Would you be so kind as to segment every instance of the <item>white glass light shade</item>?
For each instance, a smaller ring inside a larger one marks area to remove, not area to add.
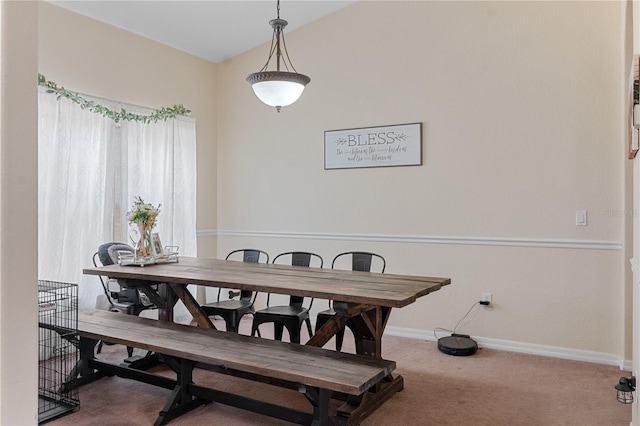
[[[293,103],[300,97],[304,90],[304,86],[298,83],[283,81],[264,81],[266,82],[253,83],[252,88],[257,97],[264,103],[270,106],[275,107],[279,106],[284,107]]]
[[[250,83],[255,94],[262,102],[270,106],[278,108],[290,105],[300,98],[306,85],[311,80],[308,76],[296,73],[277,71],[268,71],[250,74],[246,80]]]

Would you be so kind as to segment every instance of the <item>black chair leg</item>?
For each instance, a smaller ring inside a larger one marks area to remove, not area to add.
[[[305,321],[309,335],[309,338],[313,337],[313,334],[310,319],[308,318],[306,318]]]
[[[274,322],[274,339],[277,340],[282,340],[283,330],[283,324],[276,322]]]
[[[337,332],[335,336],[336,340],[336,349],[339,353],[341,351],[343,343],[345,330],[344,327]]]
[[[299,344],[300,342],[300,325],[296,326],[292,324],[293,328],[288,326],[286,327],[289,333],[290,338],[290,342],[293,343]]]
[[[236,317],[233,324],[234,331],[235,333],[239,333],[239,330],[241,317]]]
[[[225,316],[224,319],[227,332],[233,332],[237,333],[236,318],[236,316],[232,314],[233,315]]]

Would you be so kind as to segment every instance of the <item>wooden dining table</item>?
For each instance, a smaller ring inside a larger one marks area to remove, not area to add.
[[[361,341],[357,346],[362,354],[381,358],[382,337],[392,309],[407,306],[421,297],[438,290],[452,282],[450,278],[392,274],[254,263],[191,257],[180,257],[178,262],[154,264],[142,267],[114,265],[84,269],[83,274],[98,275],[125,280],[126,287],[139,289],[158,307],[160,320],[173,321],[173,309],[178,300],[182,301],[200,328],[216,328],[193,295],[187,289],[187,285],[194,284],[209,287],[219,287],[331,300],[337,315],[323,325],[306,344],[314,346],[323,346],[347,323]],[[162,296],[159,292],[156,283],[166,283],[167,291]]]
[[[173,321],[173,309],[178,300],[182,301],[199,327],[216,328],[187,287],[192,284],[210,287],[216,287],[331,300],[336,314],[328,321],[307,341],[305,345],[322,347],[346,325],[352,330],[356,341],[356,353],[382,359],[382,337],[393,308],[402,308],[413,303],[419,298],[450,284],[451,278],[392,274],[268,264],[188,257],[180,257],[178,262],[155,264],[142,267],[114,265],[83,269],[84,274],[105,276],[117,279],[128,287],[139,289],[159,308],[158,320]],[[385,383],[379,383],[367,397],[367,401],[353,404],[354,409],[366,415],[395,393],[403,389],[403,379],[401,375],[389,376]],[[342,413],[348,416],[352,413]]]

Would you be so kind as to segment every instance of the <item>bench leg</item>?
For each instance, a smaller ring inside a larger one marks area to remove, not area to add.
[[[192,373],[196,363],[187,359],[169,357],[162,355],[165,361],[177,374],[177,383],[155,422],[155,426],[165,425],[171,420],[199,406],[211,402],[203,399],[196,398],[189,394],[189,386],[193,384],[192,377]]]
[[[404,384],[402,375],[389,375],[380,385],[378,389],[370,389],[369,391],[357,398],[348,398],[346,402],[338,408],[336,419],[337,424],[350,426],[360,424],[362,420],[372,413],[394,394],[403,390]]]
[[[335,424],[329,415],[329,405],[332,391],[320,388],[310,387],[302,385],[300,387],[300,392],[304,393],[306,397],[313,407],[313,419],[311,425],[314,426],[329,426]]]
[[[89,369],[86,361],[95,357],[94,349],[96,344],[97,344],[97,340],[86,338],[81,337],[79,347],[80,357],[80,361],[78,374],[81,376],[87,376],[91,374],[94,370]]]
[[[96,370],[90,365],[91,361],[95,359],[95,353],[94,351],[95,347],[98,343],[98,341],[93,339],[80,337],[79,346],[79,351],[80,359],[73,368],[70,375],[75,378],[75,386],[86,384],[103,377],[107,375]]]

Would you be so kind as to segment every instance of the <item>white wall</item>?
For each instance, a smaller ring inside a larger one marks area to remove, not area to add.
[[[264,64],[268,47],[264,45],[221,64],[218,73],[218,205],[219,253],[253,244],[274,254],[281,250],[306,249],[319,252],[327,260],[344,249],[376,250],[388,259],[388,272],[452,277],[454,284],[392,314],[390,325],[421,331],[453,326],[484,291],[494,293],[494,308],[481,310],[462,331],[480,337],[613,355],[617,359],[630,359],[630,348],[624,334],[629,322],[624,299],[628,281],[625,181],[626,136],[623,132],[623,35],[624,3],[614,2],[360,2],[287,35],[287,47],[297,69],[312,80],[299,102],[277,113],[256,100],[244,78]],[[323,167],[323,132],[327,130],[415,122],[423,122],[423,166],[325,171]],[[588,227],[575,227],[575,210],[588,210]]]
[[[38,4],[38,71],[70,89],[150,107],[184,103],[198,120],[198,227],[203,235],[222,234],[218,244],[213,236],[201,239],[200,253],[207,256],[252,244],[274,253],[295,248],[316,250],[327,259],[345,249],[370,249],[386,255],[390,272],[452,276],[453,285],[393,314],[390,325],[421,330],[453,326],[482,291],[494,292],[494,308],[479,312],[462,331],[478,336],[631,357],[625,341],[625,299],[628,234],[625,230],[625,205],[626,142],[623,123],[622,3],[545,2],[361,2],[286,36],[294,64],[313,79],[302,100],[278,114],[257,102],[243,78],[264,64],[266,45],[217,66],[42,2]],[[36,360],[35,302],[30,313],[26,300],[36,300],[35,288],[12,286],[19,268],[21,281],[37,279],[25,266],[36,249],[35,227],[13,227],[16,211],[23,223],[36,220],[25,213],[35,206],[35,126],[15,124],[35,121],[34,48],[36,11],[32,2],[2,2],[0,181],[0,413],[2,425],[34,423],[36,374],[17,370],[13,366]],[[423,121],[424,163],[421,167],[357,170],[323,171],[323,137],[324,130]],[[589,210],[589,227],[574,227],[575,209]],[[19,338],[25,351],[11,351]],[[26,301],[17,311],[13,299]],[[16,178],[25,184],[17,194]]]
[[[35,2],[1,1],[0,6],[0,359],[0,425],[20,425],[37,424],[38,414],[37,391],[38,387],[37,368],[38,341],[37,314],[37,142],[37,30],[36,26],[37,10]]]

